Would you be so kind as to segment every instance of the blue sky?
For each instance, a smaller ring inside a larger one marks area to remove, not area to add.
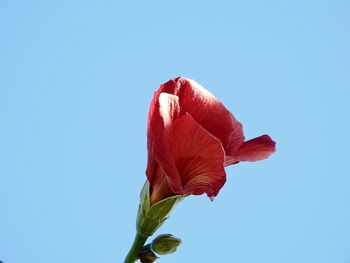
[[[171,233],[182,238],[183,242],[177,253],[161,258],[158,262],[323,263],[350,263],[350,170],[348,165],[350,144],[349,104],[350,94],[350,3],[344,0],[314,1],[178,1],[0,1],[0,259],[5,263],[122,262],[131,244],[135,231],[135,221],[139,192],[145,180],[146,156],[146,120],[149,103],[159,84],[179,75],[195,79],[219,98],[244,125],[246,137],[251,138],[267,133],[277,141],[277,153],[264,162],[242,163],[227,169],[228,181],[213,203],[204,196],[188,198],[177,207],[168,221],[157,233]]]

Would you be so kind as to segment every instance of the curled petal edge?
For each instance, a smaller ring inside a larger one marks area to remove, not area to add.
[[[273,153],[276,151],[276,145],[275,141],[272,140],[270,136],[266,135],[262,135],[262,136],[244,142],[233,157],[231,162],[235,163],[243,161],[249,162],[253,162],[266,159],[267,158]]]

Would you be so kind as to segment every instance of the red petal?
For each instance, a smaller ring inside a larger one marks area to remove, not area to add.
[[[162,84],[158,92],[164,92],[179,96],[180,112],[180,116],[189,113],[197,123],[199,123],[202,127],[221,141],[227,155],[233,155],[238,149],[244,141],[242,126],[217,98],[199,84],[193,80],[180,77]]]
[[[268,135],[264,135],[259,137],[258,137],[245,142],[242,145],[238,150],[233,158],[235,162],[244,161],[249,161],[251,162],[265,159],[269,157],[275,150],[275,143]]]
[[[205,130],[188,114],[186,114],[173,122],[172,131],[169,138],[169,142],[171,145],[176,167],[181,177],[184,193],[198,195],[205,193],[211,198],[215,197],[226,181],[226,177],[224,169],[224,163],[225,155],[220,141]]]
[[[160,166],[157,166],[155,173],[154,178],[151,185],[151,204],[153,204],[161,200],[174,195],[176,194],[170,187],[170,185],[168,181],[168,176],[166,176],[165,172],[162,170]]]
[[[170,94],[162,93],[158,90],[155,94],[151,104],[148,119],[147,133],[148,159],[148,164],[146,174],[151,186],[155,184],[155,180],[160,181],[155,177],[160,176],[156,166],[160,165],[165,173],[172,177],[168,182],[170,187],[175,194],[182,194],[183,190],[180,176],[177,171],[175,165],[168,139],[169,127],[171,127],[172,119],[176,118],[179,112],[178,97]]]

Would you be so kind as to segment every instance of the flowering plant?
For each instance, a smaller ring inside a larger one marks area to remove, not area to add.
[[[137,219],[137,234],[133,245],[124,263],[134,262],[139,259],[143,262],[152,262],[157,258],[151,248],[147,254],[152,256],[143,258],[140,253],[146,241],[164,222],[175,205],[187,196],[206,194],[212,201],[226,182],[225,167],[244,161],[255,161],[262,160],[270,156],[275,150],[275,143],[267,134],[262,136],[246,141],[243,132],[242,124],[229,112],[221,102],[199,84],[192,80],[182,77],[178,77],[161,85],[154,95],[150,106],[147,125],[147,136],[148,162],[146,171],[147,181],[141,193],[140,204]]]

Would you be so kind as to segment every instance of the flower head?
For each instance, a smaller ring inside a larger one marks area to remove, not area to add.
[[[242,161],[257,161],[269,157],[275,150],[275,143],[267,134],[247,141],[245,141],[242,125],[235,118],[224,106],[221,102],[199,84],[192,80],[183,77],[179,77],[162,84],[155,93],[151,103],[148,117],[147,130],[148,162],[146,174],[151,186],[151,203],[155,203],[173,195],[200,195],[206,193],[211,199],[215,197],[226,181],[226,176],[224,167]]]

